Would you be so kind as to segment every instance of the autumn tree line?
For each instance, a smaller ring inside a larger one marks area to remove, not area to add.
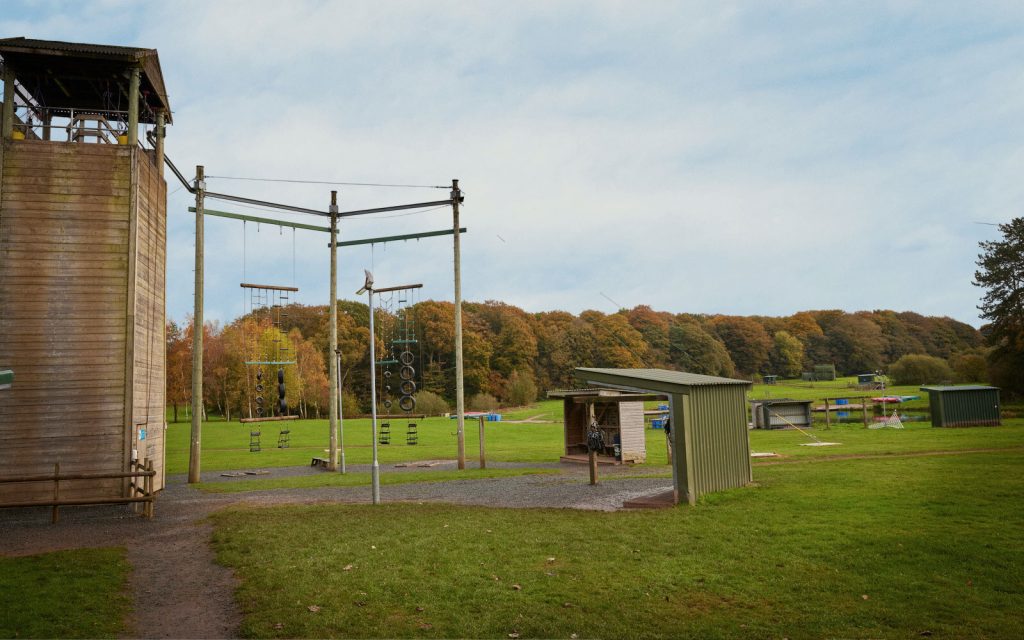
[[[561,311],[530,313],[502,302],[464,303],[464,383],[470,408],[488,408],[499,401],[517,405],[541,397],[547,389],[574,387],[574,367],[623,367],[666,368],[711,375],[752,379],[765,374],[794,378],[818,364],[834,364],[841,376],[923,363],[936,369],[927,374],[950,380],[985,380],[985,350],[981,333],[969,325],[946,317],[930,317],[911,312],[877,311],[849,313],[837,310],[805,311],[786,317],[674,314],[640,306],[610,314],[589,310],[576,315]],[[328,412],[328,311],[326,306],[289,305],[279,329],[268,318],[252,313],[223,326],[210,322],[204,329],[204,407],[230,419],[254,412],[254,366],[245,364],[256,350],[285,344],[296,364],[285,367],[288,409],[305,417],[322,417]],[[454,310],[451,302],[423,301],[410,308],[418,342],[418,383],[423,397],[451,405],[455,397]],[[366,304],[340,300],[337,324],[344,413],[351,416],[369,411],[369,318]],[[176,412],[191,402],[191,323],[170,323],[167,329],[167,399]],[[396,335],[398,317],[378,308],[376,317],[378,354],[386,351],[388,339]]]

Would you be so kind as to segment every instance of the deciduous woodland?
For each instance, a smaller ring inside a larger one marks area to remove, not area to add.
[[[674,314],[640,306],[610,314],[589,310],[576,315],[561,311],[531,313],[498,301],[464,304],[465,388],[470,407],[485,408],[498,401],[516,405],[531,401],[548,389],[573,387],[573,367],[661,367],[729,377],[754,377],[765,374],[794,377],[818,364],[834,364],[839,373],[848,375],[886,369],[904,356],[921,354],[945,361],[950,380],[984,380],[985,366],[982,334],[969,325],[946,317],[928,317],[911,312],[879,311],[848,313],[840,310],[804,311],[785,317]],[[328,319],[327,306],[288,306],[286,327],[278,330],[257,313],[241,317],[224,326],[210,322],[205,328],[204,404],[207,410],[230,418],[248,414],[251,394],[245,359],[254,342],[285,338],[293,344],[296,366],[286,367],[289,406],[305,418],[326,415],[328,391],[327,361]],[[421,389],[450,403],[455,396],[453,304],[449,302],[423,301],[414,306],[419,334]],[[368,412],[368,309],[363,303],[339,301],[338,329],[345,414]],[[167,332],[168,365],[167,394],[175,413],[189,403],[191,362],[192,323],[170,323]],[[396,319],[380,309],[375,319],[379,350]]]

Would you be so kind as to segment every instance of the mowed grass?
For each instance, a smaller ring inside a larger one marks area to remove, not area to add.
[[[210,493],[234,493],[263,490],[361,486],[370,486],[372,475],[368,472],[350,472],[343,475],[336,473],[325,473],[316,475],[203,483],[197,486],[201,490]],[[380,474],[380,484],[385,485],[466,480],[490,479],[524,475],[557,474],[558,470],[550,469],[520,468],[514,469],[479,469],[470,468],[463,470],[413,471],[405,471],[398,473],[389,473],[385,471]]]
[[[561,510],[507,510],[439,505],[313,506],[227,511],[214,515],[217,556],[243,578],[238,596],[245,615],[243,634],[249,637],[556,637],[603,638],[746,637],[903,637],[1020,638],[1024,634],[1024,497],[1023,452],[913,458],[856,460],[756,468],[757,486],[709,495],[696,506],[659,511],[602,513]]]
[[[0,638],[107,638],[120,636],[125,628],[124,623],[129,607],[129,598],[126,592],[129,568],[123,547],[69,550],[23,557],[0,557]]]
[[[212,420],[204,423],[202,434],[202,467],[203,471],[308,465],[313,457],[326,457],[330,434],[327,419],[319,420],[303,420],[255,425]],[[554,404],[558,405],[558,423],[526,424],[510,424],[503,422],[485,422],[485,439],[487,459],[492,461],[549,462],[558,460],[563,440],[561,421],[561,404],[548,401],[531,408],[520,408],[516,413],[528,418],[539,414],[552,415]],[[457,421],[445,418],[418,419],[419,444],[412,446],[405,444],[407,421],[391,420],[392,444],[378,446],[381,465],[418,460],[455,459],[457,455]],[[371,421],[367,419],[345,419],[344,424],[344,443],[347,464],[369,464],[372,459]],[[188,468],[190,423],[170,423],[167,433],[167,473],[186,473]],[[476,460],[479,456],[479,422],[468,418],[465,423],[465,447],[467,459]],[[260,430],[262,449],[259,453],[249,453],[249,430]],[[290,448],[282,449],[276,447],[279,431],[286,428],[291,430]]]
[[[955,429],[933,428],[927,422],[907,423],[905,430],[865,429],[860,423],[834,425],[828,430],[819,424],[810,433],[820,440],[839,442],[841,446],[825,447],[800,446],[814,440],[797,430],[750,431],[751,451],[768,451],[791,457],[810,458],[844,455],[881,455],[893,453],[1024,447],[1024,418],[1005,419],[1003,426]],[[286,423],[291,430],[291,446],[285,450],[275,448],[279,426],[274,423],[263,424],[262,451],[254,454],[248,451],[249,426],[235,422],[211,421],[203,425],[202,469],[206,471],[308,465],[312,457],[324,457],[330,436],[326,420],[300,420]],[[561,401],[546,401],[531,407],[516,409],[517,415],[529,417],[541,414],[556,417],[556,422],[533,424],[514,424],[506,422],[485,422],[487,460],[498,462],[548,463],[557,461],[564,451],[564,436],[561,421]],[[382,466],[417,460],[455,459],[457,454],[456,421],[443,418],[419,420],[419,445],[405,445],[405,422],[392,421],[392,444],[378,446]],[[370,420],[345,420],[345,451],[347,464],[367,464],[371,462]],[[167,461],[168,473],[186,473],[188,465],[189,423],[172,423],[168,428]],[[665,438],[663,430],[647,429],[647,465],[664,465],[667,461]],[[467,419],[465,432],[467,465],[475,468],[479,452],[478,421]]]

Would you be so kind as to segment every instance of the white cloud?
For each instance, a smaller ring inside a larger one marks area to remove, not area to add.
[[[1019,214],[1023,93],[1019,4],[972,5],[971,13],[933,3],[869,6],[862,3],[819,5],[568,3],[179,2],[170,4],[57,5],[0,19],[0,30],[10,34],[158,47],[176,116],[167,151],[185,172],[202,163],[210,174],[436,184],[458,177],[467,191],[464,286],[467,299],[499,299],[531,309],[611,309],[600,290],[626,305],[645,304],[672,311],[786,314],[805,308],[898,308],[976,321],[977,291],[970,284],[978,241],[994,231],[970,221],[1002,221]],[[375,249],[372,260],[381,281],[424,281],[426,296],[451,298],[451,239],[431,239]],[[242,243],[238,223],[208,223],[207,313],[225,319],[238,314]],[[191,306],[191,225],[186,192],[171,196],[169,311],[178,318]],[[327,284],[326,238],[298,232],[295,263],[304,303],[324,301]],[[211,188],[313,207],[326,207],[330,186],[211,181]],[[345,221],[347,239],[448,227],[448,213],[434,212],[414,216]],[[342,209],[437,198],[443,191],[341,187]],[[248,226],[247,257],[257,255],[291,275],[291,239]],[[371,252],[363,247],[342,252],[342,294],[357,287]]]

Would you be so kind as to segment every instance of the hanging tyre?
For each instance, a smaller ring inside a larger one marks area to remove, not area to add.
[[[411,380],[403,380],[400,386],[400,390],[403,395],[413,395],[416,390],[416,384]]]
[[[413,364],[414,360],[414,354],[410,351],[406,350],[401,353],[399,357],[400,362],[404,365],[409,365]]]
[[[399,402],[399,406],[403,411],[407,412],[411,412],[415,408],[416,404],[415,398],[411,396],[403,396]]]
[[[390,409],[392,406],[392,401],[388,399],[389,400],[384,400],[383,405],[386,409]]]
[[[401,369],[399,375],[402,380],[412,380],[415,376],[415,371],[413,367],[409,365],[404,365]]]
[[[261,393],[264,391],[264,387],[265,386],[260,383],[255,386],[255,390],[257,393]]]

